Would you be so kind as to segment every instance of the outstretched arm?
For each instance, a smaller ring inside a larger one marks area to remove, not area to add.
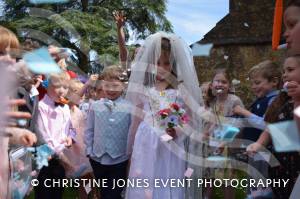
[[[268,145],[271,141],[271,137],[268,131],[266,129],[260,136],[258,140],[254,143],[250,144],[247,148],[247,152],[248,154],[252,154],[256,153],[261,150]]]
[[[239,126],[252,127],[263,130],[266,128],[266,124],[263,117],[260,117],[252,113],[239,105],[238,105],[234,107],[233,112],[233,113],[237,115],[244,116],[245,118],[245,120],[239,120],[243,123]]]
[[[88,81],[87,81],[79,92],[78,94],[81,98],[85,93],[86,91],[89,86],[96,87],[96,83],[99,76],[98,74],[93,74],[89,77]]]
[[[118,41],[119,48],[119,52],[121,64],[126,64],[127,58],[127,50],[125,46],[125,40],[124,27],[123,29],[125,22],[126,18],[124,16],[123,12],[119,11],[118,11],[113,12],[113,13],[117,27]]]

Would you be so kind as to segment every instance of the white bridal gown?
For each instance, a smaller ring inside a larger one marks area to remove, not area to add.
[[[178,137],[173,140],[168,142],[162,141],[160,136],[164,133],[164,129],[159,127],[156,119],[158,116],[154,115],[160,110],[168,107],[170,103],[176,103],[183,107],[184,106],[183,101],[178,95],[178,91],[173,89],[168,89],[162,92],[160,92],[153,88],[146,90],[146,96],[142,101],[144,106],[144,110],[146,114],[143,121],[140,124],[136,133],[132,156],[129,175],[129,179],[143,179],[150,183],[148,187],[146,182],[142,184],[142,187],[128,187],[126,191],[126,199],[183,199],[184,197],[185,188],[181,186],[172,187],[168,183],[166,187],[163,187],[162,180],[163,180],[165,184],[167,179],[176,179],[180,180],[184,179],[184,173],[186,169],[186,163],[184,159],[186,155],[185,148],[186,136],[181,133]],[[154,183],[154,179],[156,179],[160,182],[155,187]]]

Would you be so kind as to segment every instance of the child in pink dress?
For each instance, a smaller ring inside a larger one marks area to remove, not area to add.
[[[67,176],[74,177],[79,177],[84,175],[92,171],[89,161],[85,154],[85,146],[83,140],[85,124],[85,119],[84,114],[78,107],[79,102],[80,104],[81,98],[77,92],[82,89],[83,85],[80,81],[76,80],[71,80],[71,85],[70,83],[69,91],[67,96],[69,100],[69,104],[71,115],[71,122],[75,133],[73,145],[69,148],[66,148],[63,153],[68,159],[72,165],[77,170],[67,170],[66,172]]]

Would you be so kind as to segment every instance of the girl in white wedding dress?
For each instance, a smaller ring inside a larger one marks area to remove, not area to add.
[[[128,144],[129,153],[131,153],[131,162],[129,174],[129,180],[138,179],[145,180],[141,187],[128,187],[126,191],[126,199],[185,199],[185,187],[170,184],[170,179],[183,182],[185,178],[184,174],[187,168],[188,144],[189,137],[193,132],[197,123],[193,109],[201,102],[201,95],[190,49],[180,38],[173,34],[159,32],[147,38],[144,45],[139,51],[132,67],[126,98],[132,102],[135,107],[134,114]],[[157,120],[157,112],[163,109],[168,108],[171,103],[176,103],[188,113],[191,121],[183,127],[177,127],[165,129],[160,126]]]

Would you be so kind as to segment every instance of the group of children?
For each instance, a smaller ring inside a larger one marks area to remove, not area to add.
[[[243,117],[243,121],[248,123],[246,127],[241,129],[241,137],[244,143],[247,147],[249,169],[248,172],[250,178],[256,175],[250,168],[251,166],[257,169],[265,178],[278,179],[289,179],[288,185],[284,187],[269,188],[263,187],[252,188],[247,191],[249,198],[289,198],[293,189],[298,189],[294,186],[299,174],[300,157],[298,151],[286,152],[276,152],[272,143],[271,136],[266,126],[268,124],[283,121],[293,120],[295,116],[293,111],[299,106],[300,91],[299,86],[300,78],[299,74],[300,66],[299,52],[300,1],[290,1],[284,15],[284,23],[286,28],[285,35],[288,46],[288,54],[281,68],[273,62],[268,60],[260,63],[249,70],[249,76],[251,83],[251,89],[253,93],[257,98],[252,104],[248,111],[244,108],[239,98],[231,95],[229,89],[231,79],[225,72],[215,74],[211,83],[203,85],[203,88],[208,87],[208,91],[206,92],[207,108],[212,110],[217,116],[220,115],[227,117],[237,115]],[[275,166],[270,166],[271,158],[257,160],[255,157],[256,153],[268,149],[275,158],[279,161],[279,165]],[[224,198],[233,198],[234,196],[228,187],[224,189]],[[213,137],[217,137],[215,129],[211,130],[211,125],[209,134]],[[211,199],[211,190],[206,190],[206,196]],[[218,144],[219,149],[224,150],[224,145]],[[230,156],[230,150],[225,154]],[[213,94],[213,100],[209,97]],[[231,175],[235,171],[229,171]],[[289,133],[288,131],[283,133]]]
[[[106,67],[100,75],[93,75],[85,82],[80,81],[62,66],[62,72],[44,77],[39,74],[34,74],[26,68],[26,63],[16,61],[11,52],[16,52],[20,49],[18,40],[14,34],[4,27],[0,27],[0,60],[5,66],[4,70],[17,77],[17,89],[12,88],[17,95],[9,96],[9,106],[19,106],[18,110],[6,110],[7,123],[2,123],[4,131],[1,135],[1,157],[4,161],[0,168],[0,181],[1,187],[0,198],[10,198],[8,151],[14,144],[28,146],[46,144],[55,152],[49,159],[48,166],[43,166],[38,173],[37,179],[41,182],[47,179],[80,178],[94,178],[98,180],[107,179],[107,186],[100,187],[100,198],[106,199],[175,198],[179,199],[190,198],[213,197],[211,188],[206,188],[199,192],[202,187],[187,187],[155,186],[154,179],[217,178],[236,178],[236,167],[233,162],[227,160],[224,168],[205,168],[205,158],[216,155],[221,156],[225,159],[234,159],[234,150],[228,142],[221,139],[224,134],[224,128],[229,125],[234,126],[233,121],[242,121],[239,127],[241,133],[236,137],[242,140],[248,154],[249,178],[257,175],[250,168],[258,169],[265,178],[279,179],[289,179],[287,187],[268,188],[264,187],[251,188],[246,191],[249,198],[289,198],[299,173],[300,157],[298,151],[281,153],[274,150],[267,124],[294,119],[293,110],[300,105],[300,0],[292,0],[285,11],[284,22],[286,29],[284,35],[288,44],[288,55],[281,67],[269,60],[260,63],[251,68],[249,75],[252,93],[257,97],[248,111],[242,101],[232,90],[232,78],[227,68],[217,68],[211,81],[203,84],[200,89],[190,49],[184,41],[175,35],[161,32],[149,36],[142,47],[137,52],[131,66],[131,74],[128,82],[124,83],[124,67],[116,66]],[[35,187],[35,198],[62,198],[64,187],[48,187],[41,183]],[[114,184],[117,179],[147,179],[147,186],[142,187],[129,186],[125,189]],[[258,151],[267,148],[279,162],[279,166],[271,167],[268,161],[254,158]],[[64,63],[59,48],[49,46],[49,52],[58,64]],[[183,125],[178,125],[183,118],[174,115],[169,117],[170,111],[180,111],[188,116],[187,123]],[[224,187],[224,198],[234,198],[234,188]],[[80,198],[87,198],[84,187],[80,187],[79,192]],[[122,62],[126,57],[125,49],[120,48]],[[122,24],[118,24],[119,36],[122,37]],[[122,16],[116,14],[115,18],[121,20]],[[161,123],[160,117],[167,120]],[[94,188],[95,197],[99,196]],[[43,89],[45,94],[41,95]]]

